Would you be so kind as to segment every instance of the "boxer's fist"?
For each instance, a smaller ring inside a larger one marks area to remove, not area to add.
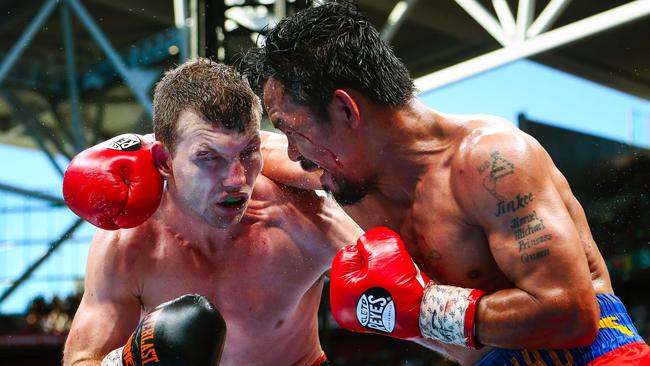
[[[154,163],[151,152],[153,141],[137,134],[124,134],[80,152],[70,163],[65,173],[63,183],[63,197],[70,209],[82,218],[99,227],[108,230],[113,230],[138,226],[153,214],[161,200],[163,188],[163,180]]]
[[[154,365],[163,366],[211,366],[218,365],[224,345],[226,330],[226,325],[221,315],[205,297],[198,295],[185,295],[176,299],[158,306],[145,316],[128,340],[125,346],[117,349],[107,355],[102,362],[102,366]]]
[[[429,282],[428,278],[420,272],[412,260],[398,234],[386,228],[380,227],[368,231],[358,239],[357,243],[342,248],[337,254],[333,262],[330,277],[330,299],[332,312],[336,320],[343,328],[358,332],[373,332],[404,339],[420,337],[419,322],[420,306],[425,285]]]

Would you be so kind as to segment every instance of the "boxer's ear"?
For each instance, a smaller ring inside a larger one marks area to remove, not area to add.
[[[171,154],[162,142],[158,141],[155,141],[151,148],[152,157],[155,165],[162,176],[166,178],[172,175],[172,166],[171,162],[172,158]]]
[[[359,125],[361,116],[359,107],[356,100],[346,91],[341,89],[336,89],[334,93],[335,113],[338,113],[343,120],[347,123],[350,128],[357,128]]]

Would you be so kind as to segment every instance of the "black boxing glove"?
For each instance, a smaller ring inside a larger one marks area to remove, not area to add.
[[[206,297],[198,295],[185,295],[173,300],[159,305],[144,317],[125,345],[109,353],[102,361],[102,366],[140,366],[145,365],[168,366],[218,366],[225,339],[226,325],[221,315]]]

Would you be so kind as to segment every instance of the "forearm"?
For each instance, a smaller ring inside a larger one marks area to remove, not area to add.
[[[98,366],[102,363],[103,356],[86,354],[88,352],[80,351],[73,351],[69,350],[69,346],[66,345],[66,348],[64,352],[63,362],[63,366]]]
[[[570,348],[583,346],[592,342],[598,328],[598,317],[591,309],[581,307],[570,299],[576,296],[568,296],[564,293],[535,297],[519,289],[506,289],[483,297],[479,303],[475,325],[476,334],[479,342],[486,345],[508,348]],[[583,297],[593,297],[593,294],[584,294]]]
[[[315,173],[310,173],[303,170],[298,162],[291,161],[287,154],[287,141],[284,135],[262,131],[261,130],[262,142],[261,150],[264,163],[262,169],[262,174],[272,180],[285,185],[306,190],[313,190],[322,189],[318,175]]]
[[[593,305],[589,298],[595,300],[593,293],[579,293],[574,290],[549,290],[535,297],[519,289],[501,290],[489,295],[477,290],[451,286],[439,285],[431,282],[424,290],[420,311],[420,331],[424,337],[470,348],[478,348],[483,345],[505,348],[527,348],[538,349],[571,348],[580,347],[592,343],[597,333],[598,325],[598,306],[593,312]]]
[[[101,364],[101,359],[79,359],[81,360],[77,360],[70,362],[68,362],[64,360],[63,366],[100,366]]]

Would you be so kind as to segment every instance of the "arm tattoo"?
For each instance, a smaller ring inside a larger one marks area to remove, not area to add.
[[[486,160],[481,166],[477,168],[478,172],[482,175],[487,171],[488,173],[484,178],[482,184],[485,189],[498,201],[504,201],[507,199],[497,192],[496,185],[497,181],[514,173],[514,164],[513,164],[501,156],[499,151],[495,151],[490,154],[490,159]]]
[[[514,199],[509,199],[500,194],[497,189],[497,182],[502,179],[514,173],[515,168],[514,164],[502,157],[498,150],[490,153],[490,159],[486,160],[477,168],[478,172],[483,178],[482,185],[497,201],[495,216],[496,218],[508,213],[513,213],[527,206],[536,198],[532,192],[526,194],[518,193]],[[546,248],[535,248],[541,244],[552,240],[552,234],[545,233],[544,219],[538,216],[534,209],[532,213],[512,219],[510,227],[519,247],[520,259],[522,263],[530,263],[550,255],[550,249]],[[538,249],[531,253],[534,248]]]
[[[550,250],[546,248],[529,253],[534,249],[541,244],[552,240],[552,234],[544,233],[544,219],[538,216],[534,209],[532,213],[512,219],[510,227],[513,231],[514,237],[518,244],[520,255],[520,259],[522,263],[529,263],[550,255]]]

